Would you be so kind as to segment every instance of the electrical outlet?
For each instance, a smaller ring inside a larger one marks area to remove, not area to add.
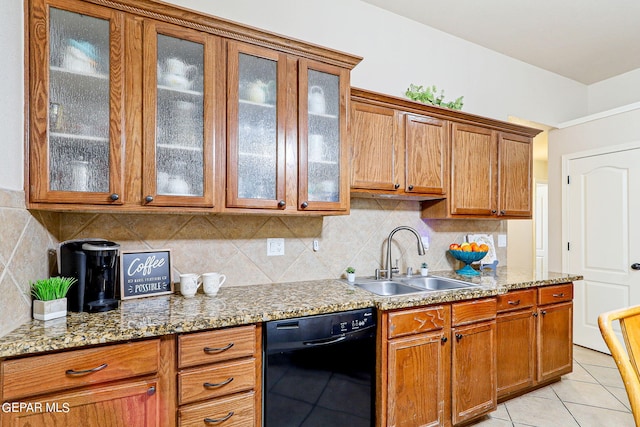
[[[280,256],[284,255],[285,247],[285,238],[267,238],[267,256]]]
[[[503,234],[498,234],[498,247],[506,247],[507,245],[507,235]]]
[[[422,243],[424,247],[425,250],[429,250],[429,237],[427,236],[421,236]]]
[[[319,251],[319,241],[317,240],[313,240],[313,251],[315,252]]]

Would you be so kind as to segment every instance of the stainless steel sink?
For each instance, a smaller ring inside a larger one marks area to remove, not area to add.
[[[459,289],[475,286],[473,284],[453,279],[444,278],[435,276],[429,276],[425,277],[399,278],[402,283],[425,290],[437,291]]]
[[[385,296],[389,296],[440,291],[445,291],[462,289],[475,286],[474,284],[458,280],[434,276],[429,276],[425,277],[400,277],[394,280],[383,280],[365,279],[357,280],[354,285],[361,288],[378,295]]]
[[[355,285],[356,286],[378,295],[387,296],[398,295],[421,292],[421,289],[394,281],[380,280],[371,280],[373,281],[356,282]]]

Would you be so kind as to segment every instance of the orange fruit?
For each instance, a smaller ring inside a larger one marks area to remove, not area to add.
[[[479,247],[481,252],[488,252],[489,248],[488,245],[484,244],[481,244]]]
[[[463,246],[465,245],[461,246],[461,250],[465,252],[472,252],[472,248],[471,245],[469,245]]]
[[[477,252],[479,247],[477,243],[476,242],[472,242],[471,244],[470,242],[471,249],[473,252]]]

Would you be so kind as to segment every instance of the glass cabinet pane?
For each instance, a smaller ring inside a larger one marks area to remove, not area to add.
[[[109,101],[109,46],[110,42],[109,21],[63,10],[50,8],[50,27],[49,89],[50,99],[48,116],[49,124],[48,140],[49,148],[49,175],[50,189],[56,191],[109,192],[110,149],[109,132],[110,106]]]
[[[339,76],[332,74],[309,69],[308,74],[308,133],[307,137],[308,151],[308,201],[335,202],[340,201],[340,120],[339,116],[340,108],[340,82]]]
[[[157,98],[156,141],[157,195],[204,196],[204,103],[203,92],[204,70],[204,46],[198,43],[160,34],[157,40]]]
[[[239,103],[238,108],[238,156],[237,160],[238,198],[267,199],[272,200],[276,198],[277,172],[277,115],[276,111],[277,99],[276,83],[277,79],[277,61],[240,53],[238,60],[239,75],[238,84]]]

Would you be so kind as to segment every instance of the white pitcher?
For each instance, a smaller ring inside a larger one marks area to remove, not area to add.
[[[309,88],[308,99],[308,107],[309,113],[318,114],[325,114],[326,108],[325,97],[323,89],[319,86],[313,86]]]

